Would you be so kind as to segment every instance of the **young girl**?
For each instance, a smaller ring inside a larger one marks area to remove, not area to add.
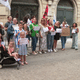
[[[47,37],[47,44],[48,52],[52,52],[53,50],[52,51],[54,39],[54,35],[53,35],[50,33],[55,31],[52,23],[52,20],[50,18],[48,25],[50,26],[48,27],[49,31]]]
[[[10,41],[9,44],[8,49],[8,53],[11,57],[12,55],[17,61],[18,59],[18,53],[14,52],[14,41]]]
[[[20,33],[24,31],[23,29],[23,25],[22,22],[19,22],[18,27],[19,25],[19,29],[16,29],[14,34],[15,36],[15,40],[16,48],[19,48],[18,41],[20,38]]]
[[[77,27],[77,23],[73,23],[72,34],[73,41],[72,42],[72,49],[78,50],[78,35],[79,29]]]
[[[21,32],[20,34],[20,38],[18,42],[19,46],[19,53],[18,54],[20,55],[21,63],[23,65],[25,64],[23,63],[28,64],[26,61],[27,49],[26,44],[20,44],[21,40],[21,39],[25,39],[25,32]],[[29,43],[29,40],[28,41]],[[24,59],[24,60],[23,61],[23,59]]]

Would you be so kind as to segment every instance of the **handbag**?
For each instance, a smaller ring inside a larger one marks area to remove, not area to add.
[[[36,33],[36,37],[40,37],[39,33]]]

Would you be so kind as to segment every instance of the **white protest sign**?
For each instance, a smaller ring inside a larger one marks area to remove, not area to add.
[[[55,35],[56,33],[56,31],[52,32],[51,31],[51,35]]]
[[[40,27],[39,26],[35,26],[34,29],[34,31],[39,31],[40,29]]]
[[[62,33],[62,29],[57,28],[56,31],[56,33]]]
[[[3,22],[0,22],[0,23],[3,27]]]
[[[76,30],[74,29],[72,29],[72,33],[76,33]]]
[[[14,29],[14,30],[18,30],[19,28],[18,24],[14,25],[12,25]]]
[[[20,45],[24,44],[28,44],[28,38],[21,38],[20,41]]]

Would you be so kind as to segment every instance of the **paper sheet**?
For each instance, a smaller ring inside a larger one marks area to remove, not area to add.
[[[21,38],[20,41],[20,45],[24,44],[28,44],[28,38]]]
[[[72,33],[76,33],[76,30],[74,29],[73,28]]]
[[[62,29],[57,28],[56,31],[56,33],[62,33]]]
[[[34,30],[35,31],[39,31],[40,29],[40,27],[38,26],[36,27],[35,25]]]
[[[55,35],[56,33],[56,31],[52,32],[51,31],[51,35]]]
[[[19,28],[18,24],[14,25],[12,25],[14,29],[14,30],[18,30]]]
[[[44,32],[48,32],[48,30],[49,32],[48,27],[44,28],[43,29]]]
[[[0,22],[0,23],[3,27],[3,22]]]

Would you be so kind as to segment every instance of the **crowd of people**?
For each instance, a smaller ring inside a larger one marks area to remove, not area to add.
[[[26,56],[28,52],[27,49],[28,44],[30,41],[30,37],[32,40],[32,54],[35,55],[37,54],[36,50],[36,46],[39,39],[39,49],[38,53],[42,54],[45,53],[50,52],[48,53],[52,52],[56,52],[58,51],[57,46],[57,42],[60,38],[61,39],[61,43],[62,45],[61,49],[64,51],[65,50],[65,46],[67,38],[66,36],[61,36],[61,33],[56,31],[58,29],[68,28],[70,27],[67,23],[66,21],[63,21],[61,25],[59,21],[55,21],[57,22],[53,25],[53,20],[51,19],[48,20],[46,16],[46,18],[42,18],[40,24],[37,24],[37,20],[35,16],[30,20],[29,17],[24,19],[24,21],[22,21],[22,20],[18,22],[17,19],[18,18],[13,18],[12,20],[12,16],[8,16],[7,18],[8,20],[5,24],[4,28],[3,25],[0,24],[0,48],[4,50],[5,50],[5,46],[3,38],[4,33],[3,29],[5,30],[7,34],[6,36],[8,43],[7,54],[9,54],[9,56],[13,56],[16,60],[19,60],[20,58],[20,62],[22,65],[27,64],[29,64],[26,61]],[[79,30],[77,26],[77,23],[73,23],[72,28],[72,47],[70,48],[77,50],[78,50],[78,34]]]

